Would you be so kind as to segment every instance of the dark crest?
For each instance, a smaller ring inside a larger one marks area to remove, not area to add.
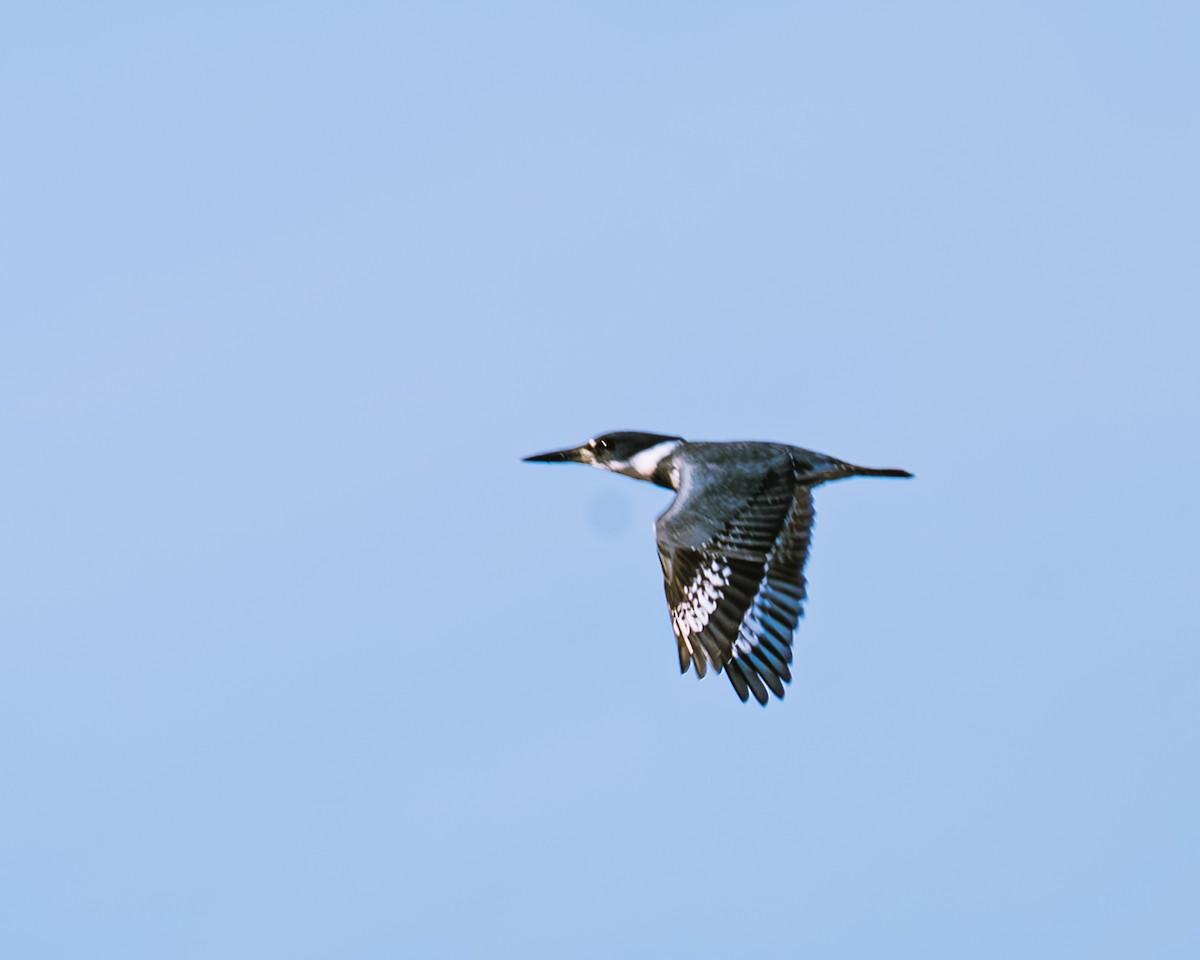
[[[675,436],[629,431],[619,431],[600,435],[588,442],[588,446],[592,448],[598,459],[610,461],[626,461],[640,452],[662,443],[681,440],[682,438]]]

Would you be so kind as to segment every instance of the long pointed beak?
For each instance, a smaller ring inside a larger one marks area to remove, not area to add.
[[[584,455],[585,451],[589,452],[586,447],[578,447],[569,449],[550,452],[524,457],[522,462],[585,462]]]

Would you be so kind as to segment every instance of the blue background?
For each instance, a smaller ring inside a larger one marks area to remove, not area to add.
[[[19,958],[506,957],[1192,957],[1200,955],[1200,666],[1196,552],[1200,222],[1199,13],[1192,3],[41,4],[5,9],[0,26],[0,496],[0,953]],[[765,709],[739,704],[725,679],[679,678],[650,525],[670,494],[593,470],[522,465],[518,457],[619,428],[792,442],[861,463],[912,469],[914,482],[860,480],[823,488],[790,697]]]

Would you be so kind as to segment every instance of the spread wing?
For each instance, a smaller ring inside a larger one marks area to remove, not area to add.
[[[763,471],[755,488],[734,503],[727,491],[698,488],[684,480],[677,499],[656,524],[658,548],[682,672],[691,664],[702,678],[710,667],[725,672],[743,703],[751,693],[765,706],[769,690],[782,699],[785,683],[790,682],[791,644],[806,594],[803,568],[807,557],[814,517],[811,486],[801,482],[800,472],[788,456],[773,458]]]

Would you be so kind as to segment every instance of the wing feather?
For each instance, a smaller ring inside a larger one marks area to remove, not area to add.
[[[769,692],[782,699],[785,684],[791,681],[792,636],[803,613],[806,586],[803,571],[808,554],[814,517],[810,485],[804,482],[805,470],[788,455],[785,448],[772,448],[770,454],[758,453],[763,462],[757,485],[736,502],[728,490],[707,488],[685,472],[677,498],[655,525],[672,625],[677,639],[681,673],[691,665],[702,678],[710,667],[726,674],[743,703],[752,694],[759,703],[766,704]]]

